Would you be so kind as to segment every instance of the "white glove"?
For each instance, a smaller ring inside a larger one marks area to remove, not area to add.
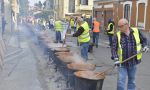
[[[146,53],[150,50],[149,49],[146,45],[145,47],[143,47],[142,51]]]
[[[114,58],[114,61],[118,61],[119,59],[118,58]]]
[[[118,65],[121,64],[120,61],[116,61],[115,60],[114,65]]]
[[[114,62],[115,60],[114,65],[117,66],[119,65],[120,67],[121,64],[118,58],[114,58]]]

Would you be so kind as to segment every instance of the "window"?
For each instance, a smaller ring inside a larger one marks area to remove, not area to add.
[[[138,17],[137,26],[141,28],[144,28],[144,21],[145,9],[145,4],[143,3],[139,3],[138,8]]]
[[[88,0],[80,0],[80,4],[83,5],[88,5]]]
[[[130,20],[130,5],[128,4],[126,4],[124,8],[124,18],[126,18],[129,22]]]
[[[74,13],[75,11],[75,0],[69,0],[69,13]]]
[[[54,2],[55,1],[51,0],[49,3],[51,9],[54,9]]]

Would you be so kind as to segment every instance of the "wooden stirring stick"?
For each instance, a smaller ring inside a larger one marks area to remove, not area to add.
[[[97,77],[104,74],[109,71],[114,69],[116,67],[114,66],[110,68],[109,68],[106,70],[102,72],[97,73],[96,76]],[[140,53],[142,53],[142,49],[141,51],[134,55],[124,60],[122,63],[124,63],[130,60],[136,56]]]

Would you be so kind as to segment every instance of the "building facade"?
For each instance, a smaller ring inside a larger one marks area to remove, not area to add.
[[[2,31],[3,31],[3,34],[9,32],[11,32],[11,22],[10,24],[11,16],[11,9],[10,11],[11,5],[9,0],[2,0],[2,8],[1,13],[2,13],[1,17],[2,21],[2,24],[4,28]]]
[[[78,13],[84,14],[87,15],[92,15],[93,4],[93,0],[76,0],[75,7],[76,5],[76,10],[74,10]]]
[[[55,19],[58,18],[66,18],[66,16],[75,16],[73,15],[78,16],[80,15],[81,17],[82,14],[87,15],[92,15],[93,1],[94,0],[48,0],[46,1],[50,1],[50,2],[53,6],[51,7],[53,7],[52,11],[53,9]]]
[[[15,27],[13,27],[16,31],[18,22],[19,8],[19,0],[12,0],[11,2],[11,6],[12,10],[11,13],[13,26]]]
[[[107,28],[108,22],[109,19],[113,19],[115,22],[117,26],[117,23],[120,18],[125,18],[129,21],[129,25],[133,27],[137,27],[145,31],[150,31],[150,25],[149,27],[150,21],[150,0],[119,0],[111,1],[109,0],[105,1],[98,0],[94,1],[94,15],[101,23],[102,21],[102,23],[104,27],[104,29]]]
[[[19,16],[23,16],[22,17],[29,15],[29,11],[28,13],[29,7],[29,1],[27,0],[19,0],[19,7],[20,5],[19,10]]]

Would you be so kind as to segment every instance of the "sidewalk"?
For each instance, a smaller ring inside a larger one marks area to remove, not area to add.
[[[24,34],[27,32],[23,32],[28,29],[26,28],[22,28],[19,34],[20,35],[13,34],[13,35],[7,44],[8,50],[7,50],[4,62],[4,66],[2,71],[0,71],[0,90],[43,90],[40,84],[38,77],[38,72],[36,66],[36,60],[30,48],[32,48],[29,45],[29,38],[31,37],[26,37],[28,36]],[[17,40],[16,37],[21,39],[20,40],[20,41]],[[20,45],[18,48],[18,44]]]

